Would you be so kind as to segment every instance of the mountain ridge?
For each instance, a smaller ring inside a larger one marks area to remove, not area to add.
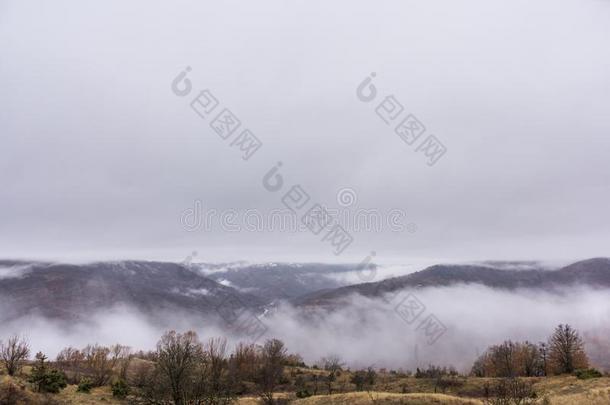
[[[610,258],[593,258],[572,263],[555,270],[547,270],[528,263],[529,268],[515,270],[494,267],[488,263],[478,264],[437,264],[407,275],[390,278],[376,282],[353,284],[337,280],[337,276],[356,271],[357,265],[292,264],[240,265],[229,268],[217,265],[129,260],[83,264],[70,264],[8,260],[0,260],[0,321],[7,321],[34,314],[47,318],[85,320],[89,314],[118,305],[132,307],[148,315],[161,311],[192,313],[201,316],[218,316],[219,308],[247,309],[261,314],[281,300],[298,307],[317,306],[332,306],[350,295],[357,294],[372,298],[378,298],[402,289],[438,288],[462,284],[474,284],[496,289],[512,290],[524,288],[552,291],[575,285],[583,285],[595,288],[610,288]]]
[[[495,268],[485,265],[437,264],[407,275],[385,279],[380,281],[357,284],[313,293],[293,300],[294,305],[324,305],[353,294],[357,294],[367,297],[377,297],[403,289],[412,288],[446,287],[459,284],[476,284],[496,289],[514,290],[522,288],[529,289],[543,289],[551,292],[559,287],[579,285],[594,287],[610,288],[610,258],[598,257],[573,263],[555,270],[544,270],[540,269],[526,270],[512,270]]]

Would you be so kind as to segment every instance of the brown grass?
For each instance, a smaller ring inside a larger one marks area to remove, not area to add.
[[[325,404],[334,405],[351,405],[390,404],[429,405],[433,404],[458,405],[481,405],[480,401],[472,399],[467,399],[441,394],[405,394],[374,392],[355,392],[357,393],[338,394],[327,396],[315,396],[294,401],[294,405],[321,405]]]
[[[540,396],[547,396],[550,400],[552,405],[610,405],[610,378],[606,377],[602,378],[585,380],[579,380],[575,377],[571,376],[564,376],[560,377],[551,377],[538,380],[534,386]]]
[[[454,405],[481,405],[481,397],[485,383],[495,384],[493,379],[471,378],[460,378],[461,386],[449,388],[445,394],[434,393],[434,380],[393,376],[381,373],[373,393],[361,392],[342,392],[331,395],[319,395],[297,400],[293,392],[276,393],[276,397],[288,400],[297,405],[317,405],[328,404],[345,405],[349,404],[362,405],[367,404]],[[610,377],[585,380],[580,380],[572,376],[559,376],[561,377],[529,378],[539,398],[547,397],[552,405],[610,405]],[[90,394],[78,393],[76,385],[70,385],[58,394],[46,396],[61,404],[90,405],[117,405],[128,403],[113,398],[110,387],[94,388]],[[23,405],[44,403],[45,396],[32,392],[23,375],[16,378],[0,375],[0,387],[10,384],[18,388],[27,400]],[[255,396],[239,398],[238,405],[258,405],[261,401]],[[324,374],[324,371],[301,369],[304,374]],[[343,372],[338,382],[349,378],[350,372]],[[320,383],[320,391],[324,393],[324,385]],[[338,384],[335,389],[342,385]]]
[[[112,395],[110,387],[101,387],[92,389],[89,394],[77,392],[77,385],[70,385],[55,396],[57,399],[68,404],[85,405],[110,404],[122,404],[125,402],[115,399]]]

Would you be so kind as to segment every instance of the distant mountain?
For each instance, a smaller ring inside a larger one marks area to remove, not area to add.
[[[197,271],[183,265],[168,263],[132,261],[98,263],[79,265],[1,261],[0,266],[0,322],[34,314],[48,318],[63,319],[86,319],[87,315],[104,309],[123,304],[147,314],[152,314],[159,311],[177,311],[196,314],[214,314],[220,306],[263,308],[265,301],[255,296],[220,284]]]
[[[563,287],[578,285],[583,285],[598,288],[610,288],[610,258],[595,258],[574,263],[556,270],[548,270],[533,266],[526,267],[520,266],[516,269],[512,269],[503,262],[497,268],[495,262],[486,262],[481,265],[435,265],[418,272],[404,276],[386,279],[379,282],[364,283],[333,289],[328,289],[312,293],[293,300],[294,304],[302,306],[319,306],[334,305],[339,301],[353,294],[357,294],[373,298],[404,289],[413,289],[431,287],[443,287],[461,284],[476,284],[498,289],[514,290],[519,288],[553,290]]]
[[[533,263],[486,262],[472,265],[436,265],[415,273],[371,283],[346,285],[350,275],[356,269],[354,265],[298,264],[272,263],[261,265],[251,265],[240,263],[211,265],[207,264],[184,264],[137,261],[104,262],[81,265],[0,260],[0,323],[31,315],[39,315],[47,318],[69,320],[85,320],[92,313],[122,305],[152,316],[160,312],[217,316],[220,311],[248,309],[260,314],[273,309],[278,300],[287,300],[298,306],[322,307],[333,306],[354,293],[374,298],[403,289],[431,288],[465,284],[477,284],[493,288],[513,290],[519,288],[542,289],[550,291],[573,285],[584,285],[599,288],[610,288],[610,259],[599,258],[578,262],[556,270],[547,270]]]
[[[293,263],[269,263],[264,264],[220,266],[198,265],[205,272],[206,276],[220,283],[257,296],[264,300],[269,301],[294,298],[320,290],[328,288],[338,288],[348,284],[342,274],[351,272],[356,269],[356,265],[332,264],[321,264],[311,263],[307,264]]]
[[[123,304],[147,314],[163,311],[178,311],[200,315],[215,314],[221,305],[224,311],[226,305],[247,308],[260,313],[279,300],[290,299],[329,287],[335,288],[345,285],[337,275],[351,271],[356,267],[351,265],[299,264],[282,263],[250,264],[240,262],[224,264],[177,263],[134,261],[104,262],[78,265],[7,260],[0,260],[0,322],[32,314],[58,319],[81,319],[93,312]]]

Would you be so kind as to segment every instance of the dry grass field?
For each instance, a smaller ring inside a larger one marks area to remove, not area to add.
[[[392,404],[427,405],[482,405],[481,393],[486,383],[493,383],[493,379],[473,378],[461,378],[463,384],[458,388],[449,389],[444,393],[434,393],[433,381],[409,377],[391,379],[381,378],[371,392],[342,392],[331,395],[317,395],[306,398],[297,399],[293,392],[278,392],[275,397],[296,405],[321,405],[325,404],[338,405]],[[610,405],[610,377],[585,380],[580,380],[572,376],[536,378],[529,379],[542,403],[543,398],[547,399],[547,404],[556,405]],[[58,394],[52,395],[35,394],[23,378],[11,378],[5,375],[0,377],[0,386],[5,387],[10,383],[20,391],[19,401],[13,405],[43,404],[54,405],[72,404],[79,405],[113,405],[130,404],[129,399],[119,400],[113,397],[109,387],[94,388],[89,394],[76,392],[76,385],[70,385]],[[252,396],[238,398],[237,405],[255,405],[260,404],[259,398]],[[399,391],[409,391],[404,393]]]
[[[395,404],[430,405],[435,404],[458,405],[478,405],[482,403],[477,400],[462,398],[441,394],[403,394],[376,392],[354,393],[340,394],[329,396],[318,396],[297,400],[293,402],[296,405],[320,405],[324,404],[337,405],[349,405],[353,404],[357,405],[372,404]]]

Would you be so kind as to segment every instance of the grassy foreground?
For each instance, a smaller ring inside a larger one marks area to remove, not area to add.
[[[329,404],[340,405],[363,404],[400,404],[425,405],[436,404],[459,405],[470,405],[481,404],[479,400],[466,399],[443,394],[429,394],[421,393],[405,394],[374,392],[368,392],[364,393],[360,392],[356,393],[338,394],[330,396],[317,396],[294,401],[294,404],[303,405],[314,405]]]
[[[293,392],[278,392],[276,396],[296,405],[320,405],[324,404],[347,405],[384,404],[435,405],[482,405],[480,393],[486,382],[493,382],[493,379],[487,379],[470,377],[463,379],[464,383],[459,389],[449,390],[443,394],[433,392],[433,382],[425,379],[418,379],[409,377],[390,381],[380,382],[374,387],[374,391],[362,392],[344,392],[331,395],[316,395],[298,400]],[[539,398],[547,398],[551,405],[610,405],[610,377],[605,377],[587,380],[580,380],[572,376],[562,376],[560,377],[534,378],[530,379]],[[94,388],[89,394],[78,393],[75,385],[70,385],[58,394],[52,395],[43,395],[32,392],[31,388],[20,378],[12,378],[5,375],[0,377],[0,384],[12,383],[21,391],[20,401],[14,405],[44,404],[53,405],[69,404],[84,405],[121,405],[130,403],[129,399],[119,400],[113,397],[109,387]],[[250,396],[239,398],[237,404],[242,405],[253,405],[261,403],[256,397]],[[399,390],[409,393],[395,392]]]

